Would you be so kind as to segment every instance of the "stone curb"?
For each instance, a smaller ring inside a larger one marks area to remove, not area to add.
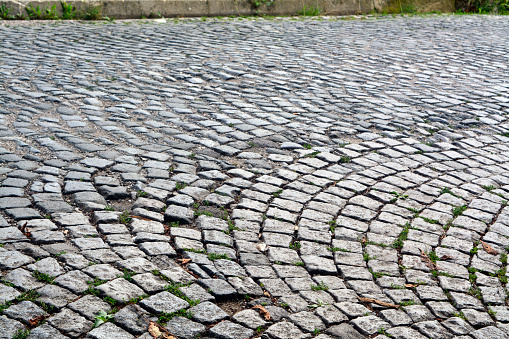
[[[384,9],[394,7],[391,1],[377,0],[373,1],[369,0],[276,0],[269,6],[263,5],[256,9],[249,0],[134,0],[95,1],[71,0],[65,3],[74,5],[79,13],[96,6],[101,8],[101,16],[120,19],[168,17],[235,16],[262,14],[275,16],[282,15],[296,15],[305,7],[319,8],[322,15],[340,15],[365,14],[375,11],[384,11]],[[30,4],[35,8],[39,6],[42,12],[56,4],[57,15],[62,16],[62,7],[59,1],[44,0],[34,1],[4,1],[6,8],[11,9],[10,15],[27,15],[25,8]],[[420,11],[431,11],[450,12],[454,11],[454,0],[441,0],[433,3],[429,0],[415,0],[413,6]]]

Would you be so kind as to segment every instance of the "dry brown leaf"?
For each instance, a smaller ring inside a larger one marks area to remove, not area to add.
[[[405,287],[408,288],[412,288],[418,286],[418,284],[405,284]]]
[[[182,265],[184,265],[193,260],[191,259],[178,259],[176,260],[180,261]]]
[[[148,329],[148,331],[153,337],[153,339],[156,339],[161,336],[162,333],[160,329],[156,323],[154,322],[150,322]]]
[[[264,307],[260,305],[257,305],[252,308],[254,309],[258,309],[260,313],[264,318],[267,321],[271,319],[271,315],[270,314]]]
[[[29,229],[27,227],[27,222],[25,222],[25,223],[20,229],[20,230],[25,236],[29,237],[31,233]]]
[[[401,306],[385,302],[372,298],[357,297],[362,301],[365,302],[374,303],[381,306],[394,308],[398,308]]]
[[[271,297],[269,292],[268,291],[264,291],[264,296],[271,298],[269,297]]]
[[[448,255],[444,255],[439,259],[443,260],[454,259],[452,256]]]
[[[480,241],[482,245],[484,250],[489,254],[493,255],[497,255],[499,253],[489,245],[483,241],[482,240]]]
[[[29,323],[30,327],[34,327],[36,326],[47,317],[43,316],[45,315],[40,315],[42,316],[39,316],[29,320]]]
[[[138,216],[130,215],[131,218],[135,218],[147,221],[152,221],[154,220]]]
[[[437,270],[439,269],[427,255],[423,250],[419,248],[419,249],[421,252],[421,259],[426,265],[426,266],[432,270]]]

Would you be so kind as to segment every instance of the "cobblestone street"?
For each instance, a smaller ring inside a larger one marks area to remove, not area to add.
[[[123,339],[181,338],[262,339],[338,338],[461,339],[509,338],[509,324],[507,255],[509,243],[509,17],[432,15],[357,19],[183,20],[163,22],[121,21],[110,23],[49,22],[0,26],[0,338],[60,339],[64,338]]]

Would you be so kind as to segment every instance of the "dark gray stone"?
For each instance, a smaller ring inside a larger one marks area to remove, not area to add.
[[[0,316],[0,327],[2,330],[0,333],[0,338],[5,339],[12,339],[16,335],[18,331],[26,329],[24,325],[21,323],[15,320],[8,318],[4,315]]]
[[[79,299],[69,304],[68,308],[84,317],[90,321],[94,321],[94,317],[102,310],[106,312],[110,311],[111,307],[109,304],[97,297],[92,295],[85,295]]]
[[[192,321],[186,318],[182,317],[174,317],[166,324],[166,328],[167,328],[169,332],[179,337],[179,338],[190,339],[196,338],[198,336],[202,336],[207,330],[206,326]]]
[[[192,314],[192,319],[198,322],[207,324],[214,323],[221,321],[228,318],[228,314],[221,309],[216,305],[210,302],[203,302],[189,309]]]
[[[140,301],[140,305],[148,310],[153,313],[162,313],[160,312],[168,313],[172,313],[189,307],[189,303],[185,300],[181,299],[170,293],[165,291],[166,292],[161,292],[146,299]]]
[[[30,331],[29,339],[45,339],[49,338],[60,339],[66,339],[70,337],[68,337],[63,335],[57,330],[53,327],[46,323],[43,324]]]
[[[237,324],[231,322],[226,319],[210,329],[210,334],[214,337],[222,339],[244,339],[253,336],[255,332],[252,330]]]
[[[65,308],[58,313],[47,319],[48,324],[54,327],[65,334],[72,338],[76,338],[85,333],[89,332],[92,328],[93,323],[85,319],[85,318],[70,310]]]
[[[114,338],[123,339],[134,339],[135,337],[131,334],[122,329],[110,322],[106,322],[88,333],[87,338],[98,339]]]
[[[29,324],[29,320],[46,314],[46,312],[31,301],[23,301],[19,303],[11,306],[3,312],[5,315],[18,321],[24,322],[25,324]]]
[[[131,333],[138,335],[145,333],[147,331],[149,324],[147,320],[150,316],[142,309],[136,305],[130,305],[121,309],[119,312],[115,313],[114,319],[116,324]]]
[[[137,298],[144,295],[144,291],[135,285],[129,282],[123,278],[119,278],[98,286],[97,285],[97,289],[105,295],[110,297],[117,301],[122,302],[126,302],[133,298]]]

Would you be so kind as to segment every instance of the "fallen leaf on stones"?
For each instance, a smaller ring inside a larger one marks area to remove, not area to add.
[[[193,260],[191,259],[176,259],[182,263],[182,265],[184,265]]]
[[[20,229],[20,230],[24,235],[28,237],[29,235],[30,237],[30,232],[28,228],[26,228],[27,226],[27,222],[25,222],[25,223]]]
[[[260,305],[257,305],[252,308],[254,309],[259,309],[260,314],[264,317],[265,320],[269,320],[271,319],[271,315],[270,314],[264,307]]]
[[[366,302],[373,303],[377,304],[381,306],[394,308],[398,308],[401,306],[393,304],[381,301],[376,299],[370,298],[358,297],[361,301]]]
[[[418,284],[405,284],[405,287],[408,288],[412,288],[418,286]]]
[[[38,324],[46,318],[44,317],[46,316],[42,315],[40,316],[39,316],[29,320],[29,323],[30,327],[34,327],[38,325]]]
[[[146,218],[138,216],[130,215],[130,217],[139,219],[147,221],[153,221],[153,220]]]
[[[437,270],[440,268],[433,263],[433,262],[423,250],[419,248],[419,249],[421,252],[421,259],[426,265],[426,266],[432,270]]]
[[[268,291],[264,291],[264,296],[271,298],[269,297],[271,297],[269,292]]]
[[[483,241],[482,240],[480,241],[482,245],[484,250],[489,254],[493,255],[497,255],[498,253],[499,252],[495,250],[489,245]]]
[[[440,258],[441,260],[454,259],[452,256],[447,255],[444,255]]]
[[[149,333],[153,336],[153,339],[155,339],[159,337],[162,333],[156,323],[152,322],[150,322],[148,329]]]

